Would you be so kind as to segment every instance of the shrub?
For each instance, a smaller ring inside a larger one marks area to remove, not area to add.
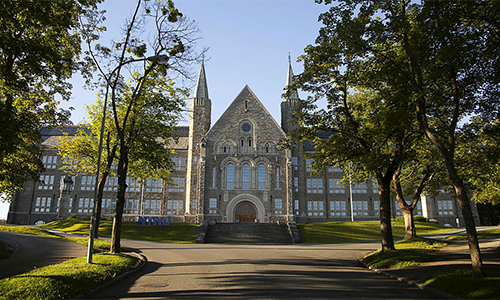
[[[414,217],[414,221],[419,222],[429,222],[429,219],[421,215],[415,215]]]

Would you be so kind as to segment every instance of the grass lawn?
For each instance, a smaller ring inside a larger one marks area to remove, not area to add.
[[[123,239],[144,240],[161,242],[180,243],[194,243],[200,225],[196,224],[173,223],[170,225],[139,225],[135,222],[122,222],[121,237]],[[69,218],[65,220],[52,222],[42,225],[38,227],[56,230],[89,235],[90,222],[88,218]],[[105,219],[100,221],[99,232],[99,236],[104,237],[111,237],[112,221]]]
[[[382,252],[380,249],[364,257],[363,259],[365,263],[376,268],[383,269],[404,268],[417,266],[424,262],[428,261],[430,254],[448,245],[444,242],[430,239],[426,239],[417,237],[413,239],[400,241],[395,243],[396,251],[386,251]]]
[[[42,228],[30,226],[4,226],[0,225],[0,231],[7,231],[40,236],[56,238],[59,238],[70,241],[86,246],[88,245],[88,237],[62,237],[56,234],[47,231]],[[110,243],[106,241],[98,239],[94,239],[94,248],[106,251],[110,249]],[[124,247],[120,247],[122,252],[129,250]],[[2,254],[0,253],[0,259]]]
[[[350,243],[376,241],[380,239],[380,225],[379,221],[358,221],[356,222],[333,222],[321,223],[297,224],[300,233],[304,243]],[[415,222],[418,235],[423,235],[432,234],[453,229],[438,224],[427,222]],[[398,221],[393,221],[392,226],[394,239],[400,239],[404,238],[404,222]]]
[[[458,270],[458,271],[451,273],[436,274],[425,282],[426,285],[449,293],[461,298],[474,299],[499,299],[500,295],[500,277],[487,277],[480,280],[473,279],[471,270]]]
[[[93,258],[93,264],[86,264],[86,257],[82,257],[67,261],[61,264],[49,266],[37,269],[27,273],[14,276],[0,280],[0,299],[64,299],[73,298],[81,294],[84,294],[110,280],[118,275],[139,266],[140,260],[134,257],[126,255],[96,254]]]

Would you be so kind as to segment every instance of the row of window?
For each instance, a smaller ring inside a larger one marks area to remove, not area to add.
[[[269,185],[267,179],[266,165],[262,163],[257,165],[256,174],[256,182],[252,182],[251,178],[252,178],[251,174],[252,172],[250,164],[244,162],[241,167],[241,181],[237,184],[236,180],[235,167],[235,163],[228,163],[225,167],[225,182],[223,185],[226,189],[230,190],[240,188],[244,190],[255,189],[262,190],[267,189]],[[212,167],[212,188],[216,188],[216,182],[217,174],[216,167]],[[278,166],[276,169],[276,188],[280,188],[280,169]]]
[[[163,180],[159,178],[148,179],[143,181],[144,191],[149,192],[162,192],[163,188]],[[41,190],[53,190],[54,188],[55,175],[45,174],[40,176],[37,189]],[[80,184],[79,188],[83,191],[94,191],[96,183],[96,176],[81,175],[80,178]],[[127,191],[139,192],[142,184],[140,180],[133,178],[127,178]],[[105,184],[104,191],[117,191],[118,181],[117,177],[108,177]],[[179,191],[179,187],[184,185],[184,178],[174,177],[174,187],[176,182],[177,184],[176,190]],[[72,188],[74,190],[75,185],[73,185]]]

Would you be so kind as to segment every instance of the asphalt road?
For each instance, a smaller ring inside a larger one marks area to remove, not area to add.
[[[166,244],[153,242],[122,240],[123,245],[145,255],[149,261],[143,269],[113,285],[89,296],[90,299],[234,299],[329,299],[333,298],[350,299],[438,299],[438,296],[378,274],[357,265],[355,259],[380,247],[380,242],[372,243],[330,245],[226,245],[204,244]]]
[[[60,263],[70,259],[86,255],[87,248],[82,245],[60,239],[36,236],[26,235],[12,232],[0,231],[0,239],[14,249],[13,255],[9,258],[0,260],[0,278],[8,277],[20,274],[45,266]]]

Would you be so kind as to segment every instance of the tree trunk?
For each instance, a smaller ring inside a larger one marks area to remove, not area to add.
[[[109,176],[109,172],[105,172],[99,176],[98,193],[97,191],[96,197],[95,218],[94,237],[97,239],[99,235],[99,228],[102,210],[102,201],[103,193],[106,181],[108,176]]]
[[[473,276],[478,279],[483,278],[485,275],[477,234],[476,228],[468,195],[463,182],[458,175],[458,173],[453,164],[447,161],[447,168],[450,178],[455,189],[457,200],[461,208],[465,223],[466,230],[473,272]]]
[[[124,144],[120,148],[120,155],[118,163],[117,173],[118,181],[118,187],[116,199],[116,204],[114,217],[113,222],[111,241],[110,252],[113,253],[120,253],[120,248],[121,232],[123,212],[125,203],[126,179],[128,167],[128,151],[126,150]]]
[[[381,239],[382,246],[382,250],[395,250],[394,241],[392,232],[391,217],[391,207],[390,184],[390,180],[388,181],[383,179],[379,179],[379,188],[380,210]]]
[[[402,209],[405,225],[405,239],[411,239],[416,237],[416,229],[413,216],[413,209],[409,207]]]

